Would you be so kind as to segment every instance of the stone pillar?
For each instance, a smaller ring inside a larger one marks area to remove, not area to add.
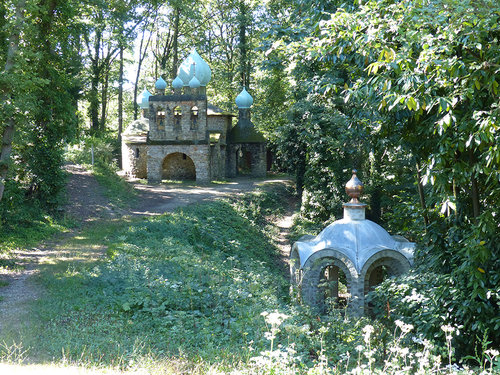
[[[147,158],[147,176],[148,182],[154,183],[155,182],[161,182],[162,161],[163,161],[161,150],[161,148],[157,146],[149,146]]]
[[[330,288],[329,292],[329,296],[330,298],[334,298],[337,300],[339,296],[339,268],[335,266],[329,266],[327,270],[328,273],[327,278]]]

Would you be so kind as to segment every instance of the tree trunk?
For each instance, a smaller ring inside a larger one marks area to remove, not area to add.
[[[142,60],[139,59],[136,76],[134,88],[133,98],[134,114],[134,120],[137,120],[138,116],[138,106],[137,102],[138,90],[138,84],[140,76],[140,72],[142,63]],[[141,44],[142,46],[142,41]]]
[[[240,13],[239,16],[239,37],[240,41],[239,45],[240,53],[240,75],[241,83],[242,87],[248,87],[249,83],[249,78],[247,74],[248,69],[247,68],[248,63],[247,59],[247,48],[248,50],[246,34],[247,30],[247,16],[248,10],[244,2],[241,0],[239,8]]]
[[[106,129],[106,118],[107,106],[108,96],[109,76],[110,66],[108,62],[107,61],[104,67],[105,72],[104,75],[104,80],[102,84],[101,91],[101,117],[99,125],[99,130],[103,133]]]
[[[134,87],[133,103],[134,111],[134,120],[137,120],[138,116],[138,106],[137,101],[138,89],[138,85],[142,64],[146,56],[146,52],[150,43],[152,34],[150,32],[147,42],[144,46],[144,39],[147,25],[144,25],[144,30],[143,28],[142,36],[139,48],[139,56],[137,70]]]
[[[6,76],[12,71],[16,54],[18,53],[20,36],[24,19],[25,0],[20,0],[17,4],[15,14],[15,20],[10,37],[10,41],[7,52],[4,70],[2,75]],[[12,148],[12,144],[15,128],[15,123],[14,119],[11,115],[6,123],[2,136],[0,159],[0,202],[2,198],[5,188],[5,181],[8,173],[10,156]],[[10,102],[13,95],[13,93],[7,90],[1,98],[2,103]]]
[[[124,59],[124,48],[121,46],[119,54],[119,76],[118,99],[118,137],[117,135],[118,143],[118,164],[120,168],[122,168],[121,151],[121,138],[123,126],[123,81]]]
[[[175,11],[174,26],[173,41],[172,45],[173,55],[171,78],[173,79],[177,76],[178,62],[178,42],[179,30],[180,12],[180,8],[176,6]]]
[[[424,189],[421,180],[421,175],[420,168],[418,162],[416,163],[417,179],[417,184],[418,192],[420,200],[421,207],[423,211],[423,214],[424,222],[426,229],[429,224],[429,220],[427,212],[426,204],[425,200]]]
[[[99,129],[99,102],[98,91],[100,76],[99,55],[100,57],[100,41],[101,35],[100,31],[96,31],[96,34],[94,48],[94,56],[91,62],[91,86],[89,94],[89,108],[91,124],[91,130],[96,133]]]

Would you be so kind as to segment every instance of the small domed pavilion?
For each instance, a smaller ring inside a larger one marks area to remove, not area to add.
[[[323,313],[326,309],[327,298],[333,299],[333,303],[340,302],[339,285],[343,284],[346,289],[343,296],[346,300],[348,310],[354,315],[359,316],[364,315],[366,307],[365,295],[387,276],[396,276],[408,271],[413,263],[413,252],[415,245],[400,236],[392,236],[379,225],[365,218],[366,205],[358,200],[363,190],[363,186],[354,169],[352,179],[346,184],[346,192],[352,199],[343,205],[344,211],[344,218],[329,225],[316,236],[305,236],[293,244],[290,259],[291,282],[298,290],[301,301]]]

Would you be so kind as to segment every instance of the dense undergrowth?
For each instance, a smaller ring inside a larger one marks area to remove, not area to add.
[[[102,223],[84,230],[70,245],[77,253],[105,244],[108,250],[101,260],[89,263],[65,262],[46,266],[40,278],[48,293],[36,305],[33,311],[35,318],[22,337],[23,354],[32,361],[65,363],[132,370],[145,367],[152,373],[342,374],[347,373],[413,374],[450,373],[454,368],[445,369],[449,353],[451,362],[455,362],[452,343],[457,334],[453,327],[437,327],[449,340],[450,350],[435,345],[418,333],[418,329],[399,321],[389,330],[381,322],[371,322],[366,319],[352,319],[345,312],[334,309],[330,314],[319,317],[289,298],[287,271],[273,240],[277,229],[263,218],[278,214],[286,207],[288,193],[281,190],[255,192],[234,200],[217,201],[188,207],[160,216],[142,220]],[[489,355],[479,359],[492,374],[495,352],[486,347],[482,352]],[[8,343],[0,351],[2,358],[13,357]]]
[[[0,204],[0,267],[7,266],[10,262],[9,258],[12,251],[16,249],[30,247],[34,246],[44,239],[48,238],[57,233],[63,232],[74,226],[74,222],[72,220],[62,216],[59,211],[46,207],[36,200],[30,198],[23,189],[19,188],[13,184],[7,184],[8,195]]]

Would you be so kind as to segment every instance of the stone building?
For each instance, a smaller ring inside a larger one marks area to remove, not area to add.
[[[234,116],[208,103],[206,92],[206,86],[211,80],[211,69],[194,49],[179,67],[177,76],[172,82],[172,89],[167,93],[167,83],[160,77],[155,84],[156,93],[152,96],[145,88],[137,102],[142,110],[142,118],[129,125],[122,137],[122,167],[127,174],[139,178],[146,178],[151,182],[158,182],[162,180],[192,180],[203,182],[244,174],[255,176],[266,176],[266,153],[265,140],[255,129],[250,120],[250,110],[253,100],[245,88],[237,97],[236,103],[239,108],[239,121],[233,129],[232,120]]]
[[[241,173],[245,173],[255,177],[265,177],[267,168],[266,155],[266,139],[258,132],[257,132],[250,119],[250,108],[253,103],[253,99],[244,88],[243,91],[237,96],[235,101],[238,107],[239,111],[238,121],[235,127],[230,131],[229,135],[227,177],[233,177]]]
[[[316,236],[305,236],[293,244],[290,259],[291,282],[304,303],[325,312],[328,297],[334,303],[344,302],[353,315],[362,316],[367,308],[365,295],[387,276],[394,276],[407,272],[413,263],[413,252],[415,245],[400,236],[391,236],[379,225],[365,218],[366,205],[357,200],[364,187],[353,170],[353,176],[346,186],[346,192],[351,198],[350,202],[344,204],[344,218],[332,223]],[[339,286],[345,287],[343,297],[339,293]]]

